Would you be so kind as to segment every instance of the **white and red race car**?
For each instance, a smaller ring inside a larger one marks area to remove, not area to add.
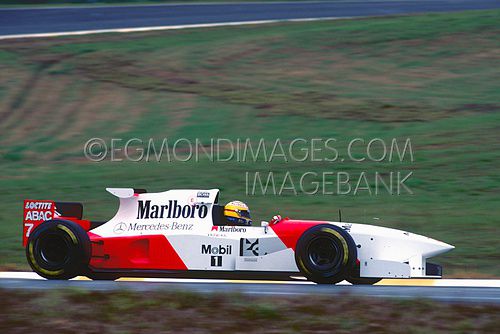
[[[266,279],[292,279],[299,276],[318,283],[336,283],[345,279],[354,284],[372,284],[383,278],[441,278],[441,266],[426,262],[429,258],[453,249],[451,245],[423,236],[399,230],[369,225],[340,222],[276,219],[257,226],[229,226],[223,216],[223,206],[218,204],[219,190],[172,190],[156,193],[129,188],[109,188],[106,190],[120,199],[120,206],[115,216],[107,222],[96,222],[82,219],[83,207],[81,203],[70,203],[41,200],[25,200],[23,242],[29,264],[36,273],[48,279],[69,279],[79,275],[85,275],[94,279],[114,279],[125,276]]]

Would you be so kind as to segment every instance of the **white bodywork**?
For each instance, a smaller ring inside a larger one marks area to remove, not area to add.
[[[161,234],[165,236],[189,270],[260,271],[299,272],[295,262],[294,250],[287,247],[273,230],[272,226],[249,227],[237,226],[213,226],[212,209],[218,198],[219,189],[199,190],[171,190],[159,193],[147,193],[135,194],[133,189],[108,188],[107,190],[120,199],[120,207],[115,216],[108,222],[90,231],[102,237],[118,237]],[[333,222],[328,222],[343,228],[349,232],[357,246],[361,277],[426,277],[426,259],[455,248],[445,243],[419,235],[399,230],[370,225]]]

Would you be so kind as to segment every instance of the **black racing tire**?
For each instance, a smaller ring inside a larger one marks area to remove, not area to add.
[[[305,231],[296,244],[295,258],[297,266],[302,274],[309,280],[321,284],[334,284],[344,280],[353,269],[355,265],[357,256],[357,250],[354,241],[348,232],[336,225],[322,224],[313,227]]]
[[[64,220],[51,220],[43,223],[36,228],[31,234],[27,242],[26,253],[27,259],[29,264],[34,271],[41,276],[48,279],[70,279],[85,273],[90,259],[91,249],[90,240],[85,230],[79,225],[73,222]]]

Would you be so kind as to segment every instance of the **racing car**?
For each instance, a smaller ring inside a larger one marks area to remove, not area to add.
[[[326,221],[298,220],[275,216],[271,221],[264,221],[258,226],[252,226],[248,210],[232,209],[219,204],[219,189],[177,189],[154,193],[132,188],[106,188],[108,192],[119,198],[120,203],[116,214],[108,221],[100,222],[83,219],[83,204],[42,200],[24,200],[23,241],[28,262],[35,272],[46,279],[70,279],[76,276],[86,276],[92,279],[112,280],[122,277],[234,278],[249,279],[290,280],[300,278],[323,284],[331,284],[346,280],[354,284],[373,284],[384,278],[439,278],[443,275],[441,266],[426,261],[430,258],[453,249],[451,245],[423,236],[400,230],[364,224]]]

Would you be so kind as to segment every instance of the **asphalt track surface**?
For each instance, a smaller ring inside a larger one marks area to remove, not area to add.
[[[9,289],[32,290],[62,289],[75,288],[93,291],[105,291],[128,290],[140,292],[149,291],[186,291],[198,293],[238,293],[262,297],[269,296],[306,296],[317,295],[334,297],[347,295],[377,298],[423,298],[441,302],[464,303],[477,303],[500,304],[500,288],[476,287],[441,287],[403,286],[361,286],[339,285],[292,284],[283,282],[277,283],[263,283],[213,282],[205,283],[201,280],[194,282],[178,281],[180,282],[147,282],[125,281],[57,281],[26,279],[6,279],[0,279],[0,288]]]
[[[184,4],[129,6],[81,7],[16,8],[0,9],[0,36],[43,33],[67,32],[129,28],[169,26],[218,23],[319,18],[336,18],[391,15],[433,12],[443,12],[500,8],[500,1],[496,0],[420,0],[416,1],[404,0],[375,1],[340,1],[298,2],[244,3]]]

